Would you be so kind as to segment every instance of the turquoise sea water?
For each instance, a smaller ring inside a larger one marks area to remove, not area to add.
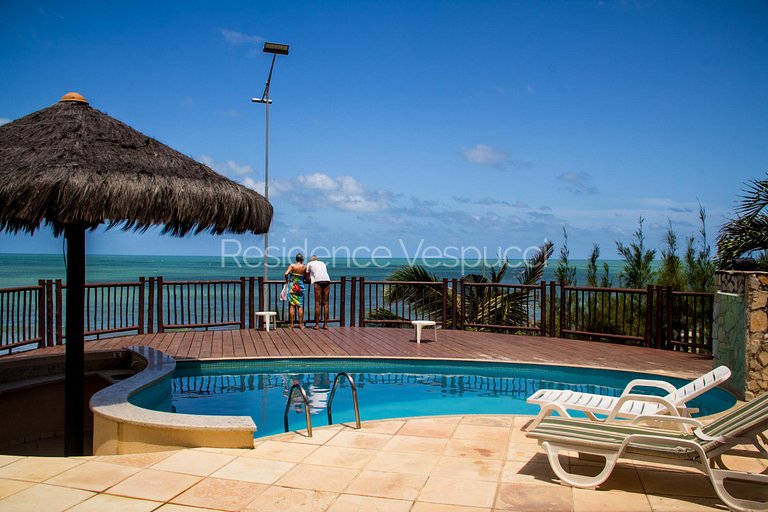
[[[288,392],[293,384],[301,384],[307,393],[313,426],[327,425],[326,407],[330,389],[338,372],[345,371],[351,374],[357,385],[362,420],[418,416],[461,414],[537,414],[539,407],[525,403],[526,398],[539,389],[571,389],[582,392],[618,396],[629,381],[638,378],[661,378],[632,372],[535,365],[438,361],[340,359],[308,360],[289,360],[218,361],[214,362],[180,362],[172,377],[135,395],[130,401],[138,406],[162,411],[195,414],[252,416],[257,427],[256,437],[284,432],[283,418]],[[727,409],[735,403],[734,397],[721,389],[714,389],[689,403],[699,408],[702,416]],[[333,404],[333,422],[354,422],[350,385],[341,380]],[[290,429],[305,429],[304,404],[299,399],[292,401],[289,415]],[[685,384],[682,379],[662,378],[676,386]],[[640,393],[657,394],[659,389],[637,388]]]
[[[250,267],[240,262],[240,267],[231,258],[222,262],[220,257],[174,256],[122,256],[88,255],[86,265],[86,282],[102,282],[135,281],[140,277],[161,276],[168,280],[201,280],[236,279],[242,276],[262,276],[263,268],[258,260],[250,261]],[[0,254],[0,288],[35,285],[39,279],[66,279],[63,255],[19,254]],[[334,263],[329,261],[329,270],[333,278],[358,276],[370,280],[383,280],[396,269],[409,264],[409,260],[404,258],[359,260],[354,263],[339,259]],[[459,261],[448,259],[432,259],[416,263],[429,265],[429,270],[439,278],[458,278],[467,273],[483,273],[483,264],[477,261]],[[608,260],[614,285],[618,285],[618,277],[623,267],[623,260]],[[270,266],[270,279],[281,279],[288,261],[276,263]],[[505,281],[516,282],[515,277],[522,269],[520,260],[512,260]],[[575,260],[571,263],[577,268],[577,280],[583,282],[585,278],[586,260]],[[544,280],[553,280],[556,261],[552,260],[544,273]]]

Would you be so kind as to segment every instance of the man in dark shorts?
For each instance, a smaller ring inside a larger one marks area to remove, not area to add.
[[[322,311],[323,329],[328,329],[327,324],[329,312],[329,301],[331,280],[328,273],[326,265],[324,262],[318,260],[316,255],[312,255],[311,260],[306,267],[306,273],[310,279],[310,283],[314,286],[315,308],[315,330],[319,329],[320,325],[321,313]]]

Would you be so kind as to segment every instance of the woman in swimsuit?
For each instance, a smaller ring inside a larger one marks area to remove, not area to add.
[[[286,281],[289,283],[290,287],[288,295],[289,309],[289,316],[290,328],[294,328],[294,318],[297,310],[299,326],[302,330],[304,329],[303,320],[303,302],[305,285],[304,284],[304,276],[306,272],[306,267],[303,263],[304,256],[299,252],[295,257],[296,262],[290,265],[285,272]]]

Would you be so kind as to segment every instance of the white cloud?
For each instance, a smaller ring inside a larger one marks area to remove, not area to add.
[[[243,33],[226,29],[221,29],[221,33],[224,38],[228,43],[233,45],[254,44],[258,44],[265,40],[262,37],[250,35]]]
[[[299,176],[295,180],[305,193],[306,197],[298,197],[294,199],[306,205],[311,204],[319,208],[327,206],[344,211],[363,213],[377,212],[389,209],[389,202],[387,194],[381,191],[373,192],[369,191],[357,180],[351,176],[341,176],[334,178],[324,173],[315,172],[311,174]]]
[[[229,160],[222,162],[214,160],[210,155],[201,155],[196,160],[206,165],[221,174],[231,177],[241,177],[253,173],[254,169],[250,165],[244,164],[241,165],[233,160]]]
[[[478,144],[471,148],[461,148],[465,159],[473,163],[485,165],[497,166],[508,158],[508,154],[502,150],[496,149],[484,144]]]
[[[277,180],[270,180],[269,189],[270,198],[275,198],[289,191],[293,188],[289,181]],[[242,184],[246,187],[251,189],[263,195],[265,192],[265,182],[262,180],[257,181],[250,177],[247,177],[242,180]]]
[[[11,120],[7,118],[0,118],[0,126],[8,123],[12,121]]]
[[[299,182],[305,189],[327,191],[335,190],[339,188],[339,184],[326,174],[322,173],[313,173],[311,174],[297,177]]]

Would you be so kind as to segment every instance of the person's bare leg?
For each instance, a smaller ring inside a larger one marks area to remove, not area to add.
[[[329,316],[329,304],[330,288],[330,284],[324,288],[323,293],[323,309],[324,313],[323,320],[323,329],[327,329],[327,324]]]
[[[302,329],[302,331],[305,327],[303,323],[303,308],[304,307],[300,306],[298,308],[298,321],[300,329]]]
[[[315,303],[314,307],[315,317],[315,323],[314,328],[315,330],[319,329],[320,325],[320,319],[322,304],[323,290],[319,285],[315,284],[314,287],[314,291]]]
[[[294,307],[293,305],[289,305],[289,320],[290,328],[293,329],[294,327]]]

